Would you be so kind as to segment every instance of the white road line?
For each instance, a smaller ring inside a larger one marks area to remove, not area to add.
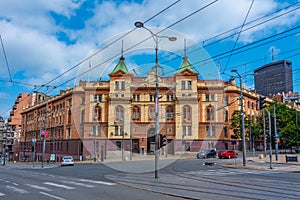
[[[107,182],[99,181],[90,180],[84,179],[77,179],[78,181],[85,182],[93,183],[107,185],[113,186],[111,185],[116,185],[116,183]]]
[[[66,199],[53,195],[43,192],[40,192],[40,194],[42,194],[46,196],[51,197],[55,199],[62,200],[66,200]]]
[[[62,188],[73,190],[71,189],[75,189],[75,188],[64,185],[59,184],[50,182],[44,182],[43,184],[49,185]]]
[[[5,196],[5,194],[0,192],[0,197],[3,196]]]
[[[6,188],[14,191],[15,192],[22,193],[22,194],[26,193],[30,193],[29,192],[23,189],[12,186],[7,185]]]
[[[67,183],[79,186],[87,187],[88,188],[92,188],[96,186],[85,184],[87,183],[82,183],[70,181],[62,181],[63,183]]]
[[[36,185],[26,184],[27,186],[37,189],[47,191],[53,191],[51,189],[44,187]]]
[[[12,183],[13,185],[17,186],[20,185],[16,183]]]

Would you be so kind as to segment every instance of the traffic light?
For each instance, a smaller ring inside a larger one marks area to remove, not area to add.
[[[265,103],[266,105],[266,100],[265,102],[266,96],[259,96],[259,106],[260,110],[264,109],[266,107]]]
[[[166,135],[164,135],[160,134],[160,148],[163,148],[161,147],[166,146],[166,141],[167,143],[166,139]]]

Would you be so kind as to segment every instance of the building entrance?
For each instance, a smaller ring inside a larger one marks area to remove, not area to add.
[[[147,137],[147,154],[154,154],[155,150],[155,128],[151,128],[148,130]]]

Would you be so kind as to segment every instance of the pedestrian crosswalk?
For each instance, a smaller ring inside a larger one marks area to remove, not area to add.
[[[194,171],[184,172],[184,174],[202,176],[229,176],[245,174],[260,174],[277,173],[273,171],[272,172],[267,170],[263,170],[247,169],[235,169],[225,168],[227,169],[222,168],[220,169],[204,170]]]
[[[0,187],[0,199],[8,194],[13,192],[14,194],[19,193],[17,194],[22,194],[33,193],[32,189],[34,189],[41,194],[54,198],[52,193],[51,192],[55,191],[57,189],[74,190],[80,187],[81,188],[94,188],[100,185],[104,185],[111,186],[116,185],[116,183],[97,180],[81,179],[69,179],[53,181],[48,181],[42,182],[38,184],[33,184],[29,183],[25,184],[13,184],[12,185],[10,181],[5,181],[6,180],[2,179],[0,181],[4,181],[6,185],[2,187]],[[56,200],[60,198],[55,196]]]

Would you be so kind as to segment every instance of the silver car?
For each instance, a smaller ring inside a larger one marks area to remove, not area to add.
[[[62,158],[61,165],[62,166],[66,166],[70,165],[73,166],[74,164],[74,160],[72,156],[65,156]]]

